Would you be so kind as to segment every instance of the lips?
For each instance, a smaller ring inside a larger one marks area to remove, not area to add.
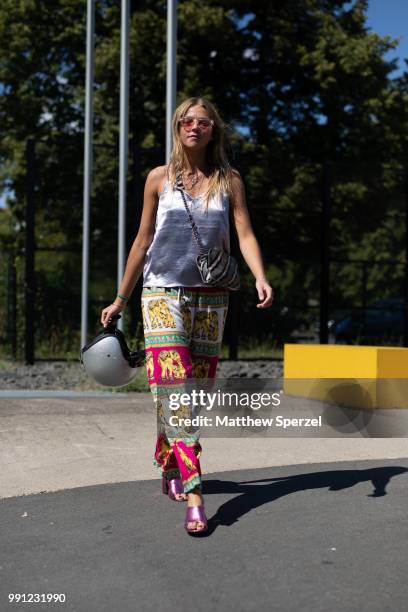
[[[187,139],[197,139],[198,141],[199,137],[196,135],[191,135],[187,137],[189,138]]]

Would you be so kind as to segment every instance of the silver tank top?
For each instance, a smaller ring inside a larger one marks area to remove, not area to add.
[[[181,194],[176,188],[171,189],[170,183],[167,181],[160,196],[158,204],[154,238],[146,254],[143,273],[143,287],[160,287],[179,286],[186,287],[205,286],[202,280],[196,264],[196,258],[198,254],[198,248],[193,236],[191,227]],[[227,194],[211,197],[208,206],[208,211],[205,211],[203,196],[193,197],[186,193],[186,201],[198,229],[203,245],[206,250],[217,245],[230,253],[229,218],[229,198]]]

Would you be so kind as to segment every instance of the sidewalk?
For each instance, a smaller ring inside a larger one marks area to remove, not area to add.
[[[208,612],[272,610],[278,612],[333,612],[403,610],[408,596],[406,538],[406,488],[408,469],[408,438],[364,438],[368,431],[357,427],[354,438],[202,438],[203,494],[210,529],[204,537],[192,538],[183,529],[186,504],[173,502],[163,495],[153,462],[156,422],[150,393],[112,396],[0,397],[0,468],[1,472],[0,505],[0,610],[68,610],[72,612],[123,612],[168,610]],[[60,593],[66,596],[66,603],[8,603],[9,593]],[[383,418],[404,425],[407,411],[388,412]],[[305,401],[295,399],[293,409],[301,412]]]
[[[124,395],[71,397],[0,398],[0,467],[2,475],[0,483],[0,498],[102,484],[154,479],[159,477],[153,465],[153,456],[156,432],[156,423],[151,394],[135,394]],[[357,431],[354,438],[269,438],[261,437],[231,438],[201,438],[203,451],[201,463],[203,474],[213,472],[352,460],[408,458],[408,438],[363,438],[364,432]],[[388,410],[383,419],[394,420],[408,418],[407,411],[397,411],[392,417]],[[297,400],[300,406],[303,400]]]

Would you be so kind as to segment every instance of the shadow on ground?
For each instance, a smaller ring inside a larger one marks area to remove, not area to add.
[[[261,506],[272,502],[287,495],[306,490],[326,488],[330,491],[337,491],[350,488],[360,483],[371,482],[373,486],[373,492],[367,496],[375,498],[385,496],[388,483],[394,477],[408,472],[407,468],[400,466],[389,466],[357,470],[334,470],[308,473],[285,477],[281,477],[235,482],[211,479],[204,481],[203,490],[203,495],[220,494],[236,494],[233,498],[222,504],[215,515],[210,519],[207,537],[220,525],[229,526],[237,522],[239,518]]]

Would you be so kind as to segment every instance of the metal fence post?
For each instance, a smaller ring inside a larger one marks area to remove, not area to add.
[[[331,195],[332,167],[330,162],[325,162],[323,169],[321,228],[321,274],[320,297],[320,321],[319,340],[321,344],[328,344],[328,326],[329,304],[330,244],[330,238],[329,233],[330,229],[331,207]]]
[[[405,257],[404,278],[403,293],[404,291],[403,310],[404,319],[403,334],[403,346],[408,348],[408,177],[407,173],[404,177],[404,187],[405,210]]]
[[[25,362],[29,365],[34,365],[34,353],[35,349],[34,344],[35,323],[34,319],[35,315],[35,139],[29,138],[26,144],[26,196],[25,219]]]
[[[14,253],[9,253],[8,258],[8,271],[7,294],[7,338],[10,344],[11,354],[12,358],[15,360],[17,356],[17,323],[16,319],[17,315],[17,301],[16,294],[17,288],[16,273],[16,269],[14,257]]]
[[[362,324],[362,328],[365,332],[366,321],[367,299],[367,266],[368,262],[363,260],[362,265]]]

